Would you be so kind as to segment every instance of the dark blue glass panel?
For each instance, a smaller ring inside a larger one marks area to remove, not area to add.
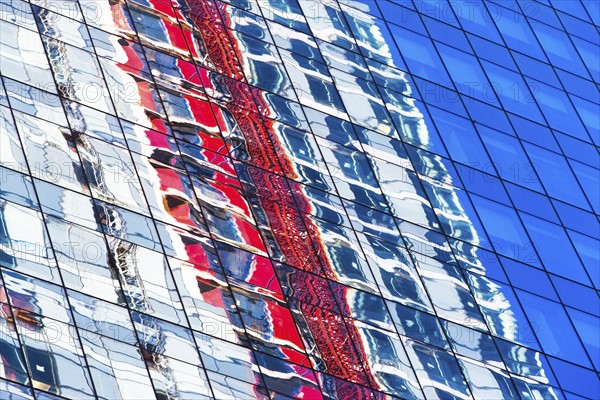
[[[571,43],[567,35],[562,31],[543,24],[533,24],[532,27],[540,43],[548,56],[549,60],[553,65],[589,79],[589,76],[577,52]]]
[[[388,22],[416,32],[426,36],[427,33],[418,13],[410,9],[397,4],[399,2],[384,0],[379,0],[377,4],[386,18]],[[401,5],[406,5],[406,1]]]
[[[519,290],[516,291],[530,320],[536,334],[545,353],[552,356],[559,357],[584,366],[590,366],[590,361],[566,313],[560,304]]]
[[[481,59],[489,61],[515,71],[517,68],[508,49],[502,45],[481,38],[473,35],[468,35],[470,43],[475,51],[476,56]]]
[[[453,81],[461,94],[495,105],[500,105],[492,87],[478,63],[476,58],[471,55],[442,44],[436,44],[437,47]],[[464,98],[464,101],[469,102],[470,98]]]
[[[570,97],[578,114],[586,128],[590,138],[590,141],[583,135],[576,134],[576,136],[586,141],[589,141],[597,146],[600,146],[600,122],[597,117],[597,105],[589,101],[573,96]],[[598,100],[597,96],[596,100]]]
[[[597,87],[592,81],[581,77],[560,69],[556,69],[556,73],[563,85],[568,91],[570,95],[575,95],[596,103],[596,104],[600,102],[600,95]],[[548,81],[542,79],[543,82],[548,83]]]
[[[600,344],[598,340],[598,332],[600,329],[600,317],[598,317],[598,307],[592,312],[596,315],[593,315],[576,310],[567,307],[567,311],[589,355],[593,363],[596,370],[600,370]],[[597,304],[598,300],[597,298],[593,300],[593,304]],[[595,296],[599,296],[597,292]]]
[[[419,78],[414,75],[413,79],[415,87],[418,91],[422,100],[428,104],[435,105],[435,106],[466,117],[467,115],[465,108],[461,102],[459,94],[455,91],[428,81]]]
[[[589,274],[592,281],[593,286],[600,289],[600,263],[597,261],[600,255],[598,249],[600,249],[600,241],[594,238],[571,231],[569,231],[569,235],[578,254]]]
[[[598,292],[590,287],[581,285],[575,282],[555,276],[553,276],[552,280],[563,304],[575,308],[585,311],[591,314],[597,314],[600,310],[600,298]]]
[[[464,32],[436,19],[431,18],[424,16],[423,19],[430,36],[435,40],[452,46],[466,52],[470,52],[472,51]],[[439,49],[438,44],[435,46]]]
[[[600,393],[600,380],[597,373],[592,371],[564,361],[550,357],[549,360],[558,378],[558,380],[564,390],[592,399],[598,398],[598,393]],[[567,395],[568,400],[569,399],[574,397],[570,395]]]
[[[492,18],[489,13],[484,2],[480,0],[461,0],[457,1],[453,1],[451,4],[458,18],[463,29],[485,38],[499,43],[502,41],[501,37],[497,31]]]
[[[501,260],[507,274],[511,282],[514,286],[554,300],[559,302],[559,299],[548,275],[545,271],[520,263],[512,259],[502,257]]]
[[[585,270],[579,261],[575,252],[566,234],[565,230],[561,226],[553,224],[547,221],[528,215],[522,215],[523,222],[527,230],[531,237],[532,242],[547,270],[558,275],[566,277],[589,285],[590,282]]]
[[[434,82],[446,86],[451,82],[437,53],[430,39],[409,31],[401,29],[393,25],[390,28],[399,49],[403,56],[411,74]]]
[[[540,266],[538,258],[534,250],[534,246],[530,241],[515,212],[512,208],[478,196],[471,196],[473,202],[479,213],[480,217],[497,252],[520,261],[536,266]]]
[[[582,3],[580,2],[553,2],[553,7],[568,14],[576,16],[581,19],[588,20],[588,18]],[[586,0],[585,4],[588,5],[588,3]]]
[[[488,151],[499,176],[504,179],[537,191],[542,191],[542,187],[537,176],[532,164],[529,160],[519,141],[515,138],[504,134],[484,126],[478,125],[477,129]]]
[[[552,206],[550,199],[546,196],[536,192],[527,189],[523,187],[506,182],[505,186],[515,207],[519,210],[551,221],[558,224],[560,222]]]
[[[502,184],[501,180],[497,177],[467,166],[459,164],[455,164],[456,169],[460,175],[464,186],[468,191],[502,203],[506,205],[510,205],[510,200]],[[483,169],[493,171],[493,165],[483,166]]]
[[[477,255],[479,259],[485,267],[485,276],[497,281],[501,282],[505,284],[508,283],[508,279],[498,257],[496,253],[479,248],[477,251]]]
[[[585,194],[591,203],[592,209],[596,214],[600,214],[600,175],[597,169],[594,168],[575,161],[570,162],[570,163],[578,180],[582,187]]]
[[[600,62],[597,57],[598,47],[597,42],[591,44],[589,41],[580,39],[576,37],[573,37],[572,40],[578,52],[586,67],[589,72],[589,75],[582,75],[586,78],[590,76],[596,83],[600,82]]]
[[[509,48],[514,49],[522,53],[531,55],[542,60],[546,59],[529,25],[525,23],[525,17],[522,15],[506,8],[494,5],[489,6],[491,16]]]
[[[600,226],[597,216],[591,213],[557,200],[553,200],[554,206],[564,226],[568,228],[588,235],[592,237],[597,237],[600,233]]]
[[[464,103],[467,109],[473,122],[483,124],[506,133],[512,133],[513,130],[507,117],[504,111],[491,105],[475,100],[470,100]]]
[[[514,52],[513,56],[522,74],[553,86],[557,88],[561,88],[561,83],[557,78],[557,72],[548,64],[539,60],[520,53]]]
[[[540,178],[545,185],[545,188],[550,196],[570,203],[585,209],[589,209],[589,206],[569,165],[563,157],[557,154],[529,144],[525,144],[524,146],[530,157],[533,165]]]
[[[435,107],[430,107],[429,110],[438,132],[442,132],[445,144],[452,159],[478,169],[490,168],[491,163],[479,138],[470,121],[449,112],[444,111]]]
[[[600,170],[600,155],[597,148],[591,143],[577,139],[569,135],[558,132],[554,132],[555,136],[563,151],[566,157],[585,163],[594,167]]]
[[[551,131],[547,127],[524,118],[513,114],[509,114],[510,120],[514,127],[517,136],[521,139],[538,145],[550,150],[557,152],[561,151],[555,138]],[[512,130],[507,132],[512,134]]]

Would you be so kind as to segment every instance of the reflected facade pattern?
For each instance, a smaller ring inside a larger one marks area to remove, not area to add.
[[[540,2],[357,0],[0,0],[1,35],[0,140],[0,394],[7,399],[320,399],[594,399],[600,396],[598,207],[600,128],[598,124],[598,6],[592,2]]]

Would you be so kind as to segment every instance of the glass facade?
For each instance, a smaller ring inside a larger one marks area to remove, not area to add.
[[[505,0],[0,0],[0,398],[5,399],[410,399],[600,399],[600,227],[599,6],[595,1],[563,0],[513,1]]]

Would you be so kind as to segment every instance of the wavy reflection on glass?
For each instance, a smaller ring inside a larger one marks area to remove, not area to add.
[[[548,382],[539,352],[517,344],[522,321],[500,287],[485,277],[485,265],[477,255],[478,234],[463,207],[445,165],[429,152],[409,153],[398,139],[427,150],[430,135],[403,73],[396,69],[379,20],[357,9],[331,2],[297,1],[237,1],[233,5],[211,0],[189,0],[172,7],[163,0],[96,1],[101,17],[91,22],[94,41],[73,39],[47,8],[34,7],[35,22],[44,36],[43,45],[63,101],[55,104],[62,119],[44,118],[46,112],[15,111],[15,129],[28,157],[42,160],[55,159],[68,166],[55,176],[43,166],[34,185],[49,196],[40,200],[41,212],[2,200],[0,204],[0,260],[5,267],[60,284],[61,276],[69,290],[70,305],[59,286],[5,273],[6,286],[0,293],[3,320],[2,358],[8,359],[10,380],[27,384],[26,367],[39,366],[33,387],[65,396],[108,398],[157,395],[165,399],[239,396],[269,398],[276,392],[299,398],[495,398],[506,397],[557,398]],[[57,242],[86,240],[102,249],[96,264],[56,247]],[[16,350],[24,332],[44,333],[46,316],[74,335],[54,344],[42,335],[23,341],[24,354]],[[113,340],[97,321],[104,318],[128,333]],[[86,84],[106,94],[93,104],[86,104]],[[102,336],[100,343],[77,334],[74,323]],[[79,304],[74,290],[94,296],[99,305]],[[116,354],[127,360],[129,376],[113,359]],[[369,2],[350,1],[349,6],[369,8]],[[130,306],[131,316],[108,302]],[[55,309],[72,307],[73,315]],[[273,40],[263,30],[268,24]]]
[[[380,186],[374,186],[358,171],[359,163],[349,166],[345,158],[361,159],[357,152],[368,152],[371,144],[368,132],[366,140],[350,142],[350,150],[333,144],[321,146],[321,154],[331,154],[330,159],[340,166],[333,178],[337,188],[347,190],[349,197],[362,200],[367,206],[378,207],[385,203],[395,218],[428,227],[434,232],[416,228],[403,230],[403,223],[399,224],[408,246],[425,254],[411,253],[419,274],[412,275],[418,287],[426,287],[434,307],[425,308],[448,320],[458,322],[482,336],[481,349],[470,350],[482,353],[487,331],[509,340],[515,340],[515,317],[500,289],[483,275],[485,271],[472,246],[478,244],[477,234],[461,206],[447,176],[445,167],[435,158],[423,153],[419,162],[438,174],[439,181],[420,180],[408,157],[396,154],[401,160],[398,166],[375,157],[370,160]],[[399,367],[396,372],[372,372],[371,367],[379,370],[386,347],[393,349],[393,362],[413,363],[421,380],[431,379],[436,383],[429,386],[421,382],[421,388],[427,396],[441,390],[459,397],[504,395],[515,396],[515,389],[506,372],[492,368],[495,358],[480,354],[475,359],[488,362],[488,366],[460,359],[460,368],[450,354],[405,340],[404,348],[390,335],[383,334],[353,320],[347,322],[348,332],[312,329],[313,320],[306,309],[302,309],[307,328],[301,331],[315,341],[321,362],[330,368],[337,362],[325,350],[327,345],[320,341],[325,335],[331,342],[347,334],[364,336],[366,349],[358,348],[357,360],[343,360],[342,371],[333,369],[333,374],[364,385],[409,397],[421,397],[411,386],[411,369]],[[385,108],[398,119],[402,129],[401,138],[426,148],[429,138],[422,116],[410,98],[410,87],[401,74],[391,84],[404,89],[404,93],[388,93],[385,103],[371,82],[364,82],[353,76],[337,72],[334,76],[343,102],[350,110],[352,121],[393,137],[392,123]],[[310,149],[313,162],[320,159],[316,147],[308,137],[289,145],[288,136],[276,131],[274,136],[264,132],[261,127],[244,124],[251,128],[243,130],[242,144],[237,146],[235,156],[263,169],[273,171],[295,180],[301,176],[298,159],[294,153],[299,148]],[[360,257],[350,239],[342,232],[337,234],[307,217],[299,215],[313,241],[310,248],[318,258],[308,271],[347,283],[352,271],[368,288],[369,276],[360,269]],[[286,204],[285,186],[280,183],[267,189],[258,188],[261,198],[278,195],[279,204],[261,201],[284,262],[302,269],[302,261],[293,250],[286,248],[285,240],[299,232],[283,229],[278,221],[284,211],[288,217],[298,214],[297,207],[310,199],[304,191],[294,204]],[[345,9],[346,32],[329,32],[329,41],[351,37],[353,29],[359,46],[372,56],[393,66],[387,47],[373,27],[375,21],[366,14]],[[227,56],[236,53],[234,43],[230,54],[208,47],[209,56],[228,69],[224,73],[240,81],[248,77],[248,70],[234,68],[237,61],[246,62],[253,83],[260,86],[261,71],[252,60],[252,55],[241,54],[235,59]],[[273,94],[253,94],[259,109],[254,109],[247,87],[242,84],[230,82],[228,88],[245,100],[236,102],[242,110],[233,108],[231,113],[244,112],[236,118],[248,118],[249,112],[260,112],[264,102],[271,108],[286,108],[288,117],[296,115],[294,109],[283,101],[273,102]],[[209,24],[210,16],[228,7],[207,2],[192,2],[192,9],[198,12],[200,23]],[[343,315],[367,307],[349,294],[349,289],[342,289],[341,307],[349,309]],[[341,372],[359,360],[374,383],[357,375]],[[251,169],[249,173],[254,182],[265,182],[261,170]],[[432,359],[437,359],[436,379],[426,370]],[[317,4],[324,12],[342,14],[335,6]],[[479,275],[466,275],[459,269],[457,260]],[[442,232],[441,224],[454,239],[446,240],[435,231]],[[252,53],[253,49],[244,43],[243,36],[238,42],[244,51]],[[302,189],[293,182],[287,181],[293,194]],[[266,74],[263,79],[270,83],[284,81],[273,77]],[[317,314],[317,318],[336,319],[335,314]],[[281,112],[261,113],[266,117],[280,117]],[[221,11],[222,22],[228,27],[227,12]],[[308,287],[300,297],[310,303]],[[308,76],[311,67],[304,65],[298,68]],[[297,122],[287,121],[291,126],[303,126],[301,116]],[[269,152],[271,145],[288,153]],[[355,272],[339,265],[356,265]],[[307,8],[316,4],[301,3],[306,6],[305,15],[311,15]],[[314,177],[322,172],[313,166]],[[453,342],[453,348],[460,354],[459,345]],[[498,356],[497,366],[506,368]],[[367,222],[357,213],[357,219],[362,223]],[[277,155],[280,166],[272,161]],[[488,383],[476,386],[480,379]],[[388,72],[375,69],[374,74]],[[271,181],[281,180],[274,174]],[[322,270],[315,270],[314,265],[321,266]],[[231,37],[242,36],[231,32]],[[553,396],[550,388],[546,395]],[[472,383],[468,387],[465,377]],[[291,164],[293,173],[286,167]],[[281,202],[287,207],[282,211]]]
[[[434,248],[431,258],[417,253],[413,253],[419,273],[429,292],[437,316],[463,325],[445,323],[448,337],[458,358],[462,372],[469,384],[471,394],[478,398],[515,397],[517,392],[544,398],[557,398],[554,389],[545,385],[548,381],[541,358],[535,361],[530,375],[514,369],[514,358],[502,360],[501,355],[523,353],[523,365],[532,365],[530,358],[536,351],[514,344],[508,353],[504,341],[494,342],[486,332],[509,341],[523,343],[523,334],[531,329],[524,318],[513,311],[514,307],[498,285],[486,278],[484,264],[477,254],[478,234],[461,204],[447,169],[440,159],[426,151],[418,151],[409,158],[397,153],[391,156],[400,156],[399,167],[374,157],[374,169],[394,215],[401,219],[431,227],[423,235],[404,231],[402,222],[399,229],[416,252],[422,252],[422,243]],[[387,87],[400,88],[400,92],[382,89],[380,94],[385,101],[373,100],[373,113],[377,114],[377,108],[385,104],[396,124],[398,132],[379,131],[424,149],[430,148],[430,138],[422,115],[411,98],[411,88],[404,74],[397,70],[391,53],[383,33],[387,31],[382,21],[356,9],[344,6],[343,11],[347,22],[362,51],[382,64],[373,63],[372,73],[375,78],[384,79]],[[430,359],[417,352],[419,356],[413,360],[415,368],[427,371],[426,366]],[[382,157],[370,140],[362,141],[365,151],[375,157]],[[445,388],[434,385],[435,389],[456,394],[456,384],[446,379]],[[369,12],[369,2],[352,2],[351,6],[362,7]],[[515,377],[512,384],[506,371],[524,375],[524,378]],[[440,235],[434,231],[446,232],[446,240],[439,241]],[[416,191],[410,187],[421,188],[417,198],[410,194]],[[420,220],[417,214],[425,212],[427,220]],[[419,202],[411,209],[412,198]],[[355,121],[366,126],[370,121]],[[468,396],[468,391],[464,387],[461,392]],[[426,395],[430,394],[427,387],[423,385]],[[346,104],[355,104],[350,98]],[[467,342],[463,335],[469,335]],[[460,271],[459,265],[466,269]]]

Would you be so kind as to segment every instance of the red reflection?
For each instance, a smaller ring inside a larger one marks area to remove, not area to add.
[[[255,104],[264,98],[258,92],[254,97],[252,91],[259,91],[245,83],[243,67],[240,63],[241,55],[239,46],[230,37],[225,27],[231,25],[223,11],[221,19],[218,8],[225,7],[221,2],[218,6],[210,0],[190,0],[190,14],[197,26],[207,49],[210,60],[219,72],[233,79],[221,79],[233,97],[227,108],[234,117],[246,140],[247,149],[252,158],[251,163],[261,168],[250,168],[249,172],[261,195],[261,204],[268,218],[272,232],[287,263],[304,270],[321,274],[330,278],[336,278],[319,238],[319,231],[310,219],[298,209],[309,209],[308,200],[301,193],[300,184],[284,178],[297,176],[290,163],[279,149],[282,147],[273,131],[270,120],[260,118],[256,110],[269,108],[267,103]],[[327,372],[341,378],[370,387],[376,386],[369,370],[366,354],[357,330],[353,325],[347,325],[338,314],[314,306],[302,305],[302,309],[321,358],[326,365]],[[369,398],[372,394],[368,389],[357,389],[356,385],[346,389],[344,381],[336,380],[336,391],[344,398]],[[302,282],[306,295],[327,293],[327,289],[318,285],[328,285],[326,280],[315,280],[311,282]],[[343,315],[347,315],[349,306],[346,302],[340,304]],[[273,201],[264,199],[278,199]]]
[[[224,11],[220,17],[219,7],[210,0],[189,0],[189,15],[196,25],[212,66],[222,75],[220,82],[231,95],[226,103],[212,104],[195,88],[186,86],[181,91],[196,123],[204,128],[197,132],[203,147],[214,152],[203,151],[203,155],[214,168],[214,173],[205,182],[226,199],[231,211],[231,220],[245,245],[266,252],[248,205],[237,184],[235,171],[227,160],[218,154],[225,155],[226,148],[218,132],[231,130],[224,113],[232,116],[237,127],[244,136],[246,148],[251,158],[248,163],[257,167],[248,169],[275,240],[287,263],[299,269],[332,279],[337,277],[326,255],[317,226],[302,212],[311,208],[298,183],[293,180],[297,175],[292,163],[282,151],[271,120],[262,117],[260,110],[270,110],[260,90],[246,84],[239,45],[230,38],[226,26],[231,26]],[[373,392],[368,387],[377,388],[368,365],[367,357],[356,327],[345,322],[341,316],[350,314],[344,290],[334,296],[327,280],[309,275],[294,274],[292,279],[301,303],[298,307],[303,314],[318,356],[325,366],[319,366],[320,370],[341,379],[333,379],[338,398],[373,398]],[[281,349],[290,362],[308,366],[303,345],[290,310],[269,299],[266,304],[274,340],[286,343]],[[136,80],[140,96],[140,102],[154,128],[161,132],[168,132],[155,97],[154,88],[140,72],[145,64],[133,47],[125,45],[128,61],[120,67]],[[167,212],[180,223],[193,225],[191,203],[183,197],[176,197],[166,193],[174,189],[184,192],[186,185],[174,170],[156,167],[160,178],[160,189]],[[195,61],[201,58],[190,31],[174,23],[175,19],[187,20],[165,2],[150,0],[156,10],[161,13],[169,41],[176,51],[190,50]],[[179,59],[176,64],[184,79],[193,84],[202,85],[209,95],[218,94],[220,90],[214,86],[214,72]],[[254,262],[247,282],[275,292],[282,293],[269,260]],[[199,266],[210,266],[208,256],[202,244],[180,228],[170,227],[170,231],[182,238],[189,263]],[[225,283],[198,277],[198,286],[205,302],[221,308],[227,308],[223,295]],[[123,31],[131,32],[119,6],[113,6],[114,19]],[[303,386],[297,396],[322,397],[314,389]],[[317,307],[310,304],[328,304],[330,309]],[[158,140],[148,131],[151,141]],[[339,303],[339,314],[332,311],[338,309],[335,303]]]

